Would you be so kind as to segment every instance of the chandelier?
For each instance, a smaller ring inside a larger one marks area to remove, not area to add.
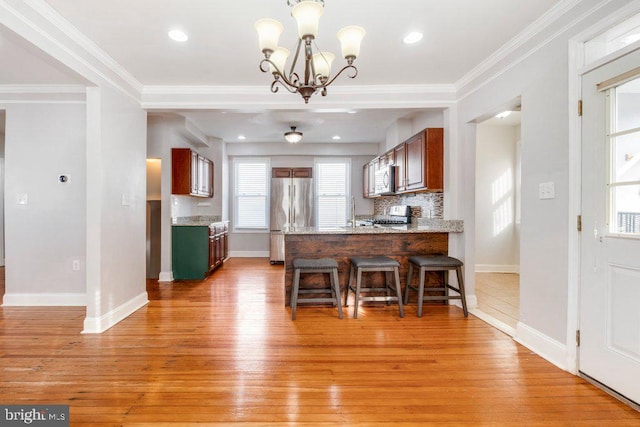
[[[335,56],[331,52],[321,52],[315,41],[318,31],[319,21],[324,11],[324,0],[287,0],[288,4],[293,6],[291,13],[297,23],[298,31],[298,42],[294,57],[288,71],[285,70],[287,58],[291,55],[288,49],[278,46],[278,41],[283,29],[282,24],[275,19],[260,19],[255,24],[259,39],[259,45],[264,57],[260,64],[260,71],[265,72],[271,72],[274,78],[270,88],[273,93],[277,93],[280,85],[292,93],[299,93],[307,103],[312,95],[319,91],[325,97],[327,93],[327,87],[340,75],[346,70],[350,71],[349,78],[355,78],[359,70],[352,64],[359,54],[361,42],[365,34],[365,30],[358,26],[349,26],[342,29],[336,34],[341,44],[342,55],[348,63],[334,75],[331,74],[331,66]],[[299,59],[305,66],[299,75],[296,67]]]

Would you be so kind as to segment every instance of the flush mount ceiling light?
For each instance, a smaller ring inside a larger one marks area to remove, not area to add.
[[[184,42],[188,40],[188,35],[184,32],[180,30],[174,30],[176,29],[169,31],[168,36],[173,40],[179,42]]]
[[[505,111],[501,113],[500,113],[495,116],[496,118],[503,119],[509,116],[513,112],[509,111]]]
[[[286,141],[293,144],[297,143],[301,141],[303,136],[303,133],[296,131],[296,127],[292,126],[291,127],[291,131],[286,132],[284,133],[284,137]]]
[[[271,72],[274,78],[270,88],[273,93],[278,92],[279,84],[292,93],[299,93],[307,104],[312,95],[319,91],[326,97],[328,86],[341,74],[348,69],[352,72],[347,77],[355,78],[359,70],[352,64],[359,54],[361,42],[365,34],[363,27],[349,26],[338,31],[337,36],[341,43],[342,55],[348,63],[333,76],[331,74],[331,66],[335,57],[332,53],[320,51],[315,41],[318,31],[319,21],[324,11],[324,0],[287,0],[288,5],[293,5],[291,13],[297,23],[298,31],[298,43],[291,65],[286,72],[286,61],[290,53],[286,48],[278,47],[278,41],[283,29],[282,23],[272,19],[260,19],[255,24],[259,39],[259,46],[265,58],[260,62],[260,71],[265,72]],[[299,75],[296,69],[299,56],[304,66]],[[313,46],[318,53],[313,53]]]
[[[411,32],[404,37],[403,42],[406,44],[414,44],[418,42],[423,39],[423,34],[419,32]]]

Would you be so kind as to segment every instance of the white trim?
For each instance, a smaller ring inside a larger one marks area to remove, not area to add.
[[[11,293],[5,293],[2,305],[3,307],[8,306],[86,306],[87,296],[85,293],[77,293],[33,294]]]
[[[83,85],[76,85],[70,84],[58,85],[52,84],[46,85],[36,84],[32,85],[22,84],[15,84],[13,85],[0,85],[0,94],[82,94],[86,94],[86,87]]]
[[[475,273],[509,273],[520,274],[520,265],[501,265],[479,264],[475,264]]]
[[[138,97],[144,86],[131,74],[122,66],[118,63],[96,44],[75,27],[52,7],[44,1],[40,0],[25,0],[31,8],[60,31],[72,40],[86,52],[96,59],[138,92]],[[120,86],[112,82],[116,87]]]
[[[564,370],[571,371],[567,365],[567,349],[565,345],[547,336],[535,329],[519,321],[513,339],[517,342],[528,348],[543,358]]]
[[[465,82],[461,85],[455,84],[458,89],[458,94],[457,103],[484,87],[534,54],[559,37],[564,33],[577,26],[580,22],[589,17],[612,0],[604,0],[555,32],[524,54],[518,57],[500,69],[491,76],[483,80],[474,86],[471,85],[472,81]],[[462,94],[463,87],[467,84],[471,86]],[[480,76],[475,77],[479,78]]]
[[[474,309],[469,309],[469,313],[475,316],[486,323],[494,327],[504,333],[512,337],[515,335],[516,329],[499,320],[494,317],[487,314],[478,308],[472,308]]]
[[[229,258],[269,258],[269,251],[230,251],[229,256]]]
[[[580,0],[564,0],[553,7],[500,48],[455,83],[455,87],[459,89],[469,84],[503,60],[543,31],[559,19],[566,13],[582,1]]]
[[[135,297],[100,317],[85,317],[84,322],[84,328],[82,332],[84,334],[101,333],[107,330],[126,318],[142,307],[149,303],[146,290]]]
[[[173,272],[171,271],[163,271],[165,272],[160,272],[159,275],[158,281],[161,282],[173,282],[174,280]]]

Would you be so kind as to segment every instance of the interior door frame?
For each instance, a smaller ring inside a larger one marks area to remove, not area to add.
[[[581,126],[581,118],[578,113],[578,105],[582,97],[582,76],[589,72],[624,56],[634,49],[621,49],[594,62],[585,66],[584,51],[584,43],[606,30],[615,26],[626,19],[640,12],[640,1],[635,1],[630,4],[605,17],[595,24],[569,39],[568,96],[569,122],[569,186],[568,209],[568,273],[568,294],[566,347],[567,359],[566,364],[567,370],[575,375],[579,375],[579,353],[577,332],[580,328],[579,320],[580,316],[580,276],[581,258],[580,249],[582,233],[578,231],[577,219],[581,212],[581,191],[582,187],[581,176],[582,171],[581,164],[582,137]]]

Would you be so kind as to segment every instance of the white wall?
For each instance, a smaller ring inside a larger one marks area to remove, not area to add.
[[[498,126],[487,124],[480,124],[477,128],[475,202],[476,200],[476,254],[475,267],[476,271],[491,272],[519,272],[519,256],[516,220],[516,195],[515,180],[517,143],[519,139],[519,126]]]
[[[6,163],[5,179],[6,269],[6,292],[3,303],[7,305],[84,305],[86,296],[85,278],[86,202],[86,173],[85,169],[86,141],[86,108],[83,103],[71,104],[28,104],[7,104],[6,111],[5,159]],[[70,181],[63,184],[58,181],[58,174],[69,174]],[[79,260],[81,271],[72,271],[72,260]],[[26,196],[25,204],[20,204],[18,199]]]
[[[146,191],[146,134],[147,122],[146,113],[137,103],[116,90],[105,86],[98,88],[89,88],[87,95],[87,154],[86,158],[87,180],[87,285],[88,300],[84,332],[102,332],[148,302],[146,292],[145,273]]]
[[[3,130],[0,134],[0,266],[5,266],[5,234],[4,205],[4,197],[5,189],[4,191],[5,163],[5,157],[4,153],[5,147],[5,135]],[[0,114],[1,128],[4,129],[5,117],[3,110]]]
[[[467,264],[475,264],[474,244],[475,224],[474,188],[476,139],[474,121],[489,114],[499,112],[502,107],[521,96],[522,110],[521,136],[522,140],[522,204],[520,285],[520,323],[516,331],[522,341],[544,337],[537,342],[545,342],[546,351],[566,352],[568,304],[568,242],[569,228],[576,225],[569,223],[569,111],[575,111],[575,105],[569,105],[568,94],[568,39],[629,2],[622,0],[612,0],[593,13],[586,14],[599,1],[585,0],[576,5],[575,13],[563,17],[552,26],[538,33],[518,50],[461,88],[456,113],[455,132],[458,136],[455,149],[457,153],[453,161],[460,165],[460,170],[452,177],[461,181],[461,191],[450,196],[455,197],[465,223],[464,251]],[[538,185],[544,182],[554,182],[556,199],[540,200],[538,196]],[[473,293],[473,278],[467,269],[466,279]],[[519,57],[522,59],[505,68],[506,63]],[[584,14],[580,20],[572,21],[577,14]],[[566,361],[555,359],[560,365]]]

